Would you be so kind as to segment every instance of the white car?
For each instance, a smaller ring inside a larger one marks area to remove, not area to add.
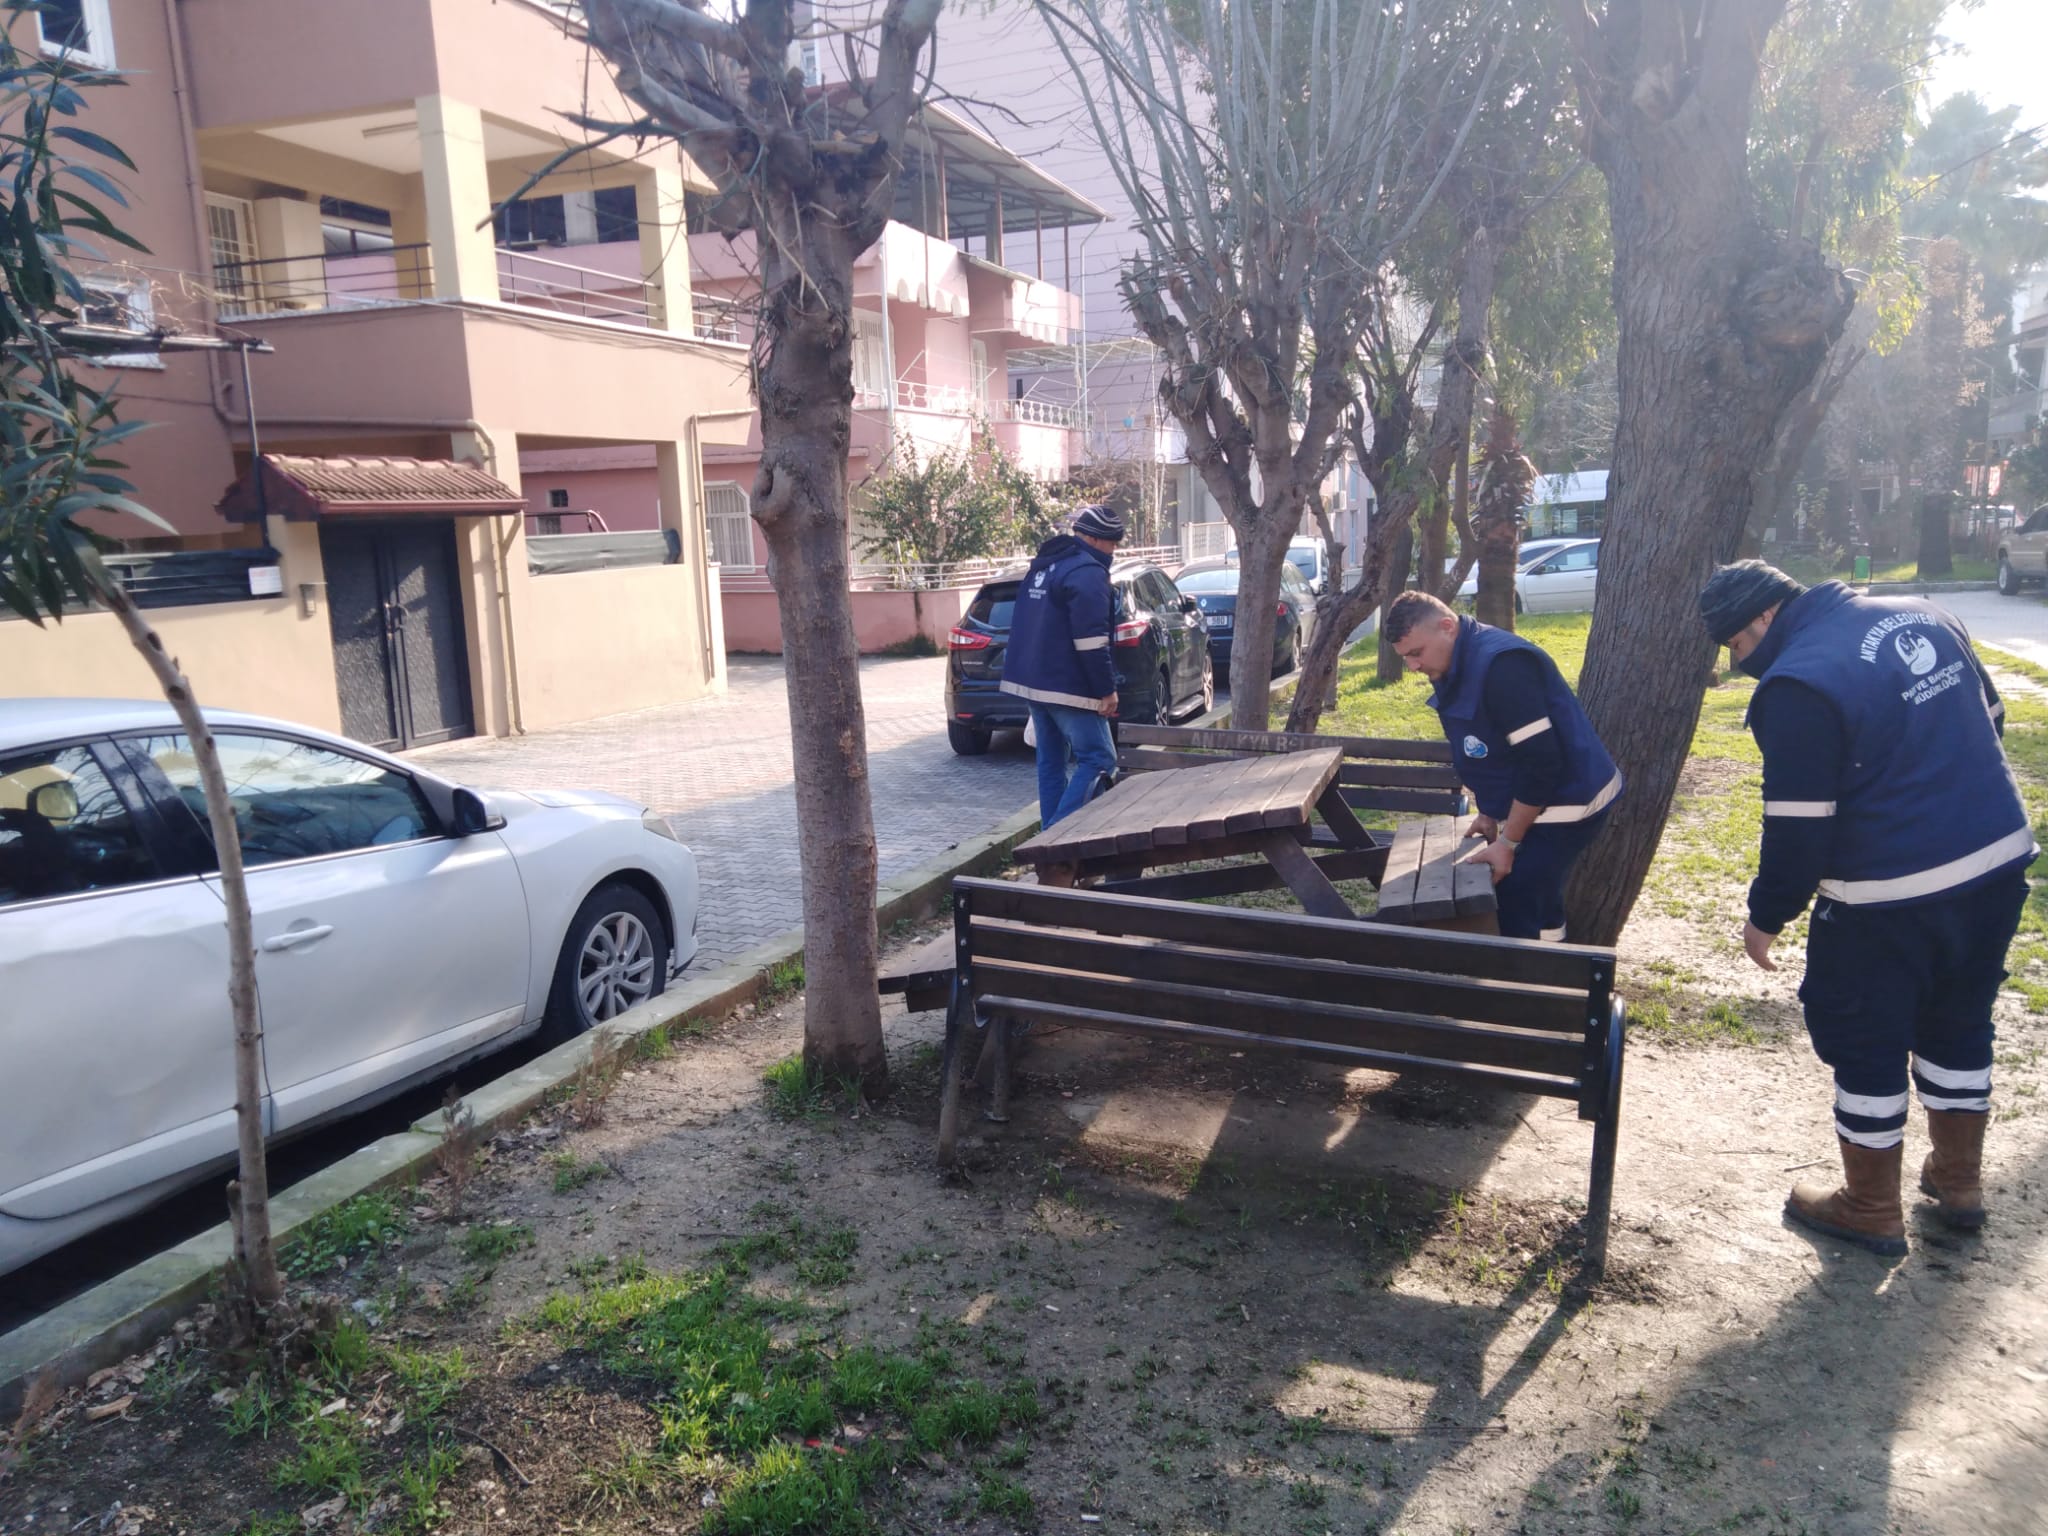
[[[1521,612],[1540,613],[1590,610],[1594,605],[1600,543],[1596,538],[1570,542],[1522,566],[1516,576],[1518,607]]]
[[[260,717],[209,711],[237,812],[253,913],[268,1134],[284,1138],[368,1105],[536,1030],[575,1035],[658,993],[696,953],[697,863],[663,818],[621,798],[598,793],[476,792],[346,739]],[[0,1186],[0,1274],[232,1164],[236,1143],[226,928],[213,852],[189,743],[165,703],[0,699]]]
[[[1517,548],[1516,565],[1518,573],[1535,564],[1548,554],[1580,541],[1573,538],[1545,538],[1525,541]],[[1476,564],[1459,589],[1457,597],[1468,602],[1476,598],[1479,580]]]

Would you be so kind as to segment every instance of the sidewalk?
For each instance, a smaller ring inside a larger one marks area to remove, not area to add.
[[[666,814],[698,857],[703,890],[699,957],[691,970],[704,972],[802,923],[801,891],[785,679],[780,657],[735,657],[726,695],[594,720],[517,738],[467,740],[410,754],[425,769],[478,787],[598,789],[637,799]],[[958,758],[946,742],[943,713],[945,658],[863,660],[862,673],[880,879],[887,880],[994,826],[1035,797],[1033,756],[1011,737],[980,758]]]

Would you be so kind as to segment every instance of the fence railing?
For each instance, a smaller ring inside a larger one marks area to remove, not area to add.
[[[310,255],[218,264],[212,272],[224,319],[325,310],[379,307],[431,299],[434,292],[431,248],[423,243],[338,255]],[[657,329],[666,326],[658,287],[641,278],[502,248],[496,251],[497,278],[501,301],[557,313]]]
[[[526,542],[529,573],[535,576],[574,573],[639,566],[677,564],[682,558],[680,535],[673,529],[529,536]]]
[[[701,340],[738,344],[743,339],[739,319],[742,309],[738,304],[695,296],[693,300],[693,334]]]
[[[103,562],[138,606],[147,609],[206,605],[277,598],[282,592],[275,573],[281,558],[278,551],[267,546],[243,549],[150,552],[112,552],[103,556]],[[270,583],[252,578],[252,571],[269,571]],[[13,617],[12,611],[0,606],[0,619]],[[66,611],[84,611],[67,602]]]

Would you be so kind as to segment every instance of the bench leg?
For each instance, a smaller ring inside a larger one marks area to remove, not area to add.
[[[1015,1047],[1013,1022],[1007,1015],[992,1019],[990,1026],[990,1050],[992,1064],[991,1102],[987,1118],[998,1123],[1007,1123],[1009,1115]]]
[[[1603,1103],[1595,1125],[1583,1254],[1585,1274],[1596,1281],[1604,1275],[1607,1251],[1619,1126],[1625,1020],[1619,1001],[1613,1008],[1603,1055],[1606,1081]]]
[[[957,1136],[967,1068],[966,1057],[974,1033],[972,1025],[972,1003],[965,988],[956,985],[948,1011],[941,1069],[941,1100],[937,1159],[942,1167],[954,1167],[957,1161]]]

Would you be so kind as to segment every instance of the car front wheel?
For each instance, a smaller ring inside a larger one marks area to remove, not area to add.
[[[582,902],[570,924],[557,963],[546,1016],[546,1031],[552,1038],[566,1040],[609,1022],[630,1008],[664,992],[668,978],[670,945],[660,916],[646,894],[628,884],[616,880],[602,885]]]
[[[1998,593],[2007,596],[2018,596],[2021,583],[2009,560],[2005,555],[2001,555],[1996,572],[1996,582]]]

